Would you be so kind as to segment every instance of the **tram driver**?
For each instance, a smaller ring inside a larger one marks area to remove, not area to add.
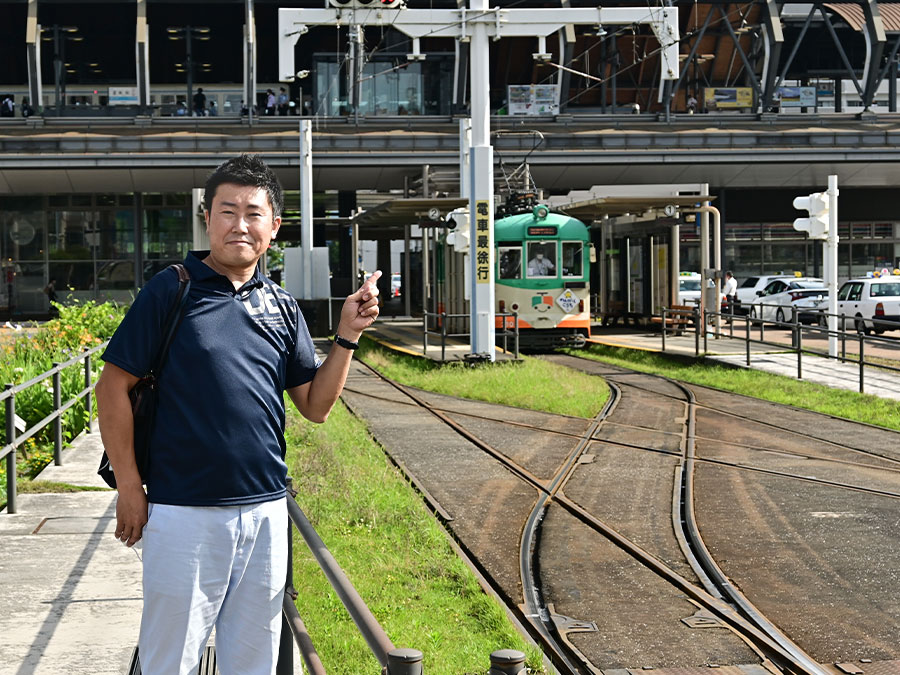
[[[529,244],[529,253],[533,256],[529,259],[528,266],[528,273],[530,277],[553,276],[555,272],[555,265],[550,258],[555,256],[545,255],[547,252],[542,244]],[[555,246],[551,245],[552,253],[555,254]]]

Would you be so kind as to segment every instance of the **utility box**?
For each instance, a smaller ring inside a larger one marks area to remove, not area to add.
[[[330,297],[330,271],[327,247],[313,247],[311,251],[311,262],[312,266],[311,287],[307,293],[304,287],[304,270],[303,251],[298,246],[284,249],[284,288],[297,299],[323,300]]]

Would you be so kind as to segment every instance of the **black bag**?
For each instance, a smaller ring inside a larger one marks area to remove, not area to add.
[[[175,264],[169,267],[175,270],[179,278],[179,288],[174,302],[166,318],[162,333],[164,340],[148,373],[136,383],[129,393],[134,421],[134,449],[136,462],[142,481],[146,481],[149,471],[149,447],[154,425],[159,393],[158,378],[164,365],[171,342],[183,316],[190,286],[190,275],[182,264]],[[106,451],[103,451],[100,466],[97,472],[110,487],[116,488],[116,479]]]

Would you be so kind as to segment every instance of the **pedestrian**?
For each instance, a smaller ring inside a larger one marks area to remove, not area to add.
[[[218,115],[218,111],[215,100],[211,100],[209,104],[208,111],[208,115],[211,116],[216,116]]]
[[[727,304],[726,306],[729,314],[734,315],[735,311],[735,304],[737,300],[736,294],[737,290],[737,281],[733,276],[732,271],[725,271],[725,281],[722,290],[722,294]]]
[[[274,116],[276,108],[276,98],[273,89],[267,89],[266,102],[265,114],[268,116]]]
[[[56,278],[50,280],[50,281],[44,289],[44,293],[48,296],[48,301],[51,305],[52,309],[52,303],[57,302],[56,283]]]
[[[15,113],[15,105],[13,97],[7,93],[1,102],[0,100],[0,117],[14,117]]]
[[[34,114],[34,110],[30,105],[28,97],[23,97],[21,103],[21,111],[23,118],[28,118]]]
[[[359,336],[378,316],[377,272],[343,303],[334,341],[324,362],[319,359],[295,298],[260,273],[259,262],[280,228],[284,194],[273,171],[256,155],[245,155],[225,161],[206,179],[204,212],[210,251],[191,251],[183,262],[192,279],[187,303],[159,379],[159,397],[145,493],[135,462],[129,391],[146,372],[162,339],[160,332],[178,289],[177,275],[167,269],[154,276],[139,294],[102,355],[106,363],[96,389],[102,439],[118,481],[115,537],[129,547],[143,539],[143,608],[139,644],[142,672],[155,675],[195,673],[211,631],[216,627],[217,663],[222,673],[274,673],[281,628],[281,611],[287,567],[287,528],[284,390],[304,417],[319,423],[327,418],[342,389]]]
[[[193,97],[193,111],[195,116],[205,116],[206,112],[206,97],[203,91],[202,87],[198,87],[197,92]]]
[[[698,102],[692,93],[687,100],[687,108],[688,114],[694,114],[697,110]]]
[[[288,96],[285,88],[281,86],[277,101],[278,116],[286,116],[288,113]]]

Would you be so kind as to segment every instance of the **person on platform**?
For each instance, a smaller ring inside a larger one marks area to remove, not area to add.
[[[142,672],[148,675],[195,674],[208,639],[215,626],[218,666],[222,673],[274,674],[281,629],[281,612],[287,567],[287,528],[284,391],[303,416],[317,423],[326,420],[344,385],[359,335],[378,317],[377,271],[344,301],[333,344],[325,361],[320,361],[295,298],[260,273],[259,261],[282,225],[283,191],[273,171],[255,155],[245,155],[225,161],[207,178],[203,209],[211,250],[190,252],[183,263],[191,277],[189,296],[159,380],[160,396],[150,448],[150,466],[144,491],[133,452],[133,418],[127,393],[150,366],[162,338],[161,331],[178,289],[178,277],[170,268],[159,273],[142,289],[102,355],[106,363],[96,389],[102,440],[117,478],[116,537],[128,547],[143,539],[143,608],[139,644]]]
[[[737,301],[737,281],[734,277],[731,271],[726,271],[725,276],[725,280],[722,289],[722,295],[727,304],[727,313],[733,315],[735,311],[735,304]]]
[[[206,116],[206,97],[202,88],[198,88],[193,97],[193,112],[195,116]]]

